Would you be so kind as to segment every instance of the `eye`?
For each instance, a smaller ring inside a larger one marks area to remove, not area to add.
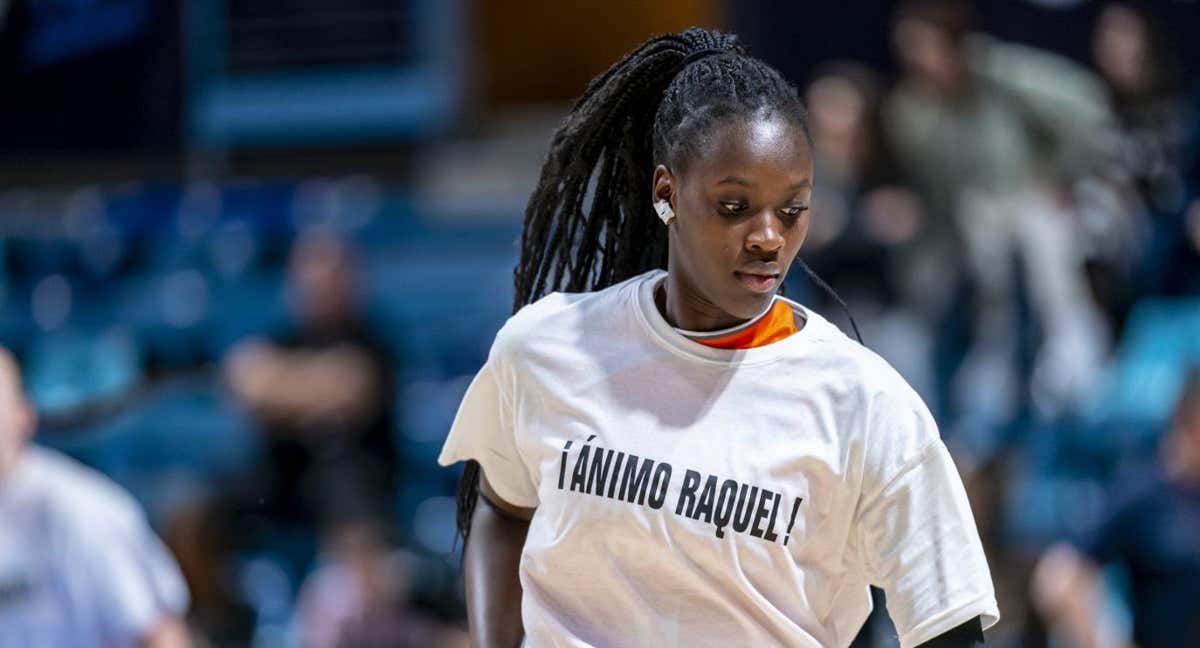
[[[788,207],[780,210],[782,214],[791,219],[794,219],[809,208],[807,206],[799,205]]]
[[[720,206],[722,213],[733,215],[742,214],[748,207],[747,203],[739,201],[720,201]]]

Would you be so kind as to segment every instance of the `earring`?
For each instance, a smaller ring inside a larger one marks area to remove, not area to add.
[[[659,217],[665,225],[670,225],[675,219],[675,215],[668,201],[664,200],[659,200],[654,202],[653,206]]]

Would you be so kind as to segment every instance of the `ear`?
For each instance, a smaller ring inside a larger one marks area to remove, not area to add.
[[[659,164],[654,170],[652,188],[652,201],[666,200],[674,209],[674,179],[671,173],[665,165]]]

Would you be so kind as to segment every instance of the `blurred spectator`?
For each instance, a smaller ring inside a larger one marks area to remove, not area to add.
[[[911,0],[898,7],[892,36],[903,74],[884,107],[885,129],[901,164],[928,205],[931,215],[921,233],[925,253],[908,269],[908,292],[927,312],[944,313],[957,298],[954,274],[962,272],[978,301],[970,312],[971,350],[959,369],[949,365],[941,371],[958,373],[946,396],[984,427],[1007,423],[1033,399],[1053,412],[1067,404],[1089,385],[1108,346],[1108,335],[1085,281],[1082,250],[1071,206],[1071,186],[1112,155],[1111,116],[1102,84],[1085,70],[1057,56],[1028,47],[1004,43],[974,32],[968,3],[945,0]],[[1022,301],[1027,301],[1038,338],[1031,372],[1023,370]],[[1033,385],[1023,383],[1032,374]]]
[[[899,175],[882,132],[879,110],[882,88],[881,81],[871,69],[855,62],[836,62],[821,67],[805,91],[816,165],[822,175],[812,195],[813,216],[804,249],[804,261],[849,301],[864,327],[874,349],[890,361],[918,390],[931,395],[928,356],[920,351],[929,347],[928,337],[899,294],[896,279],[908,259],[912,243],[925,217],[923,204],[911,190],[899,183]]]
[[[396,457],[392,436],[393,406],[392,372],[386,353],[369,332],[355,305],[356,290],[352,253],[345,243],[326,233],[306,233],[299,237],[289,259],[288,276],[296,318],[294,326],[270,340],[251,340],[240,343],[230,353],[224,364],[225,377],[234,395],[260,421],[268,436],[267,462],[257,477],[266,479],[249,496],[263,501],[267,515],[287,523],[326,526],[354,519],[392,516]]]
[[[188,590],[173,559],[149,527],[140,508],[130,496],[106,478],[53,451],[26,445],[35,428],[35,416],[24,396],[18,368],[11,354],[0,348],[0,646],[128,646],[176,647],[189,645],[188,631],[181,618],[188,608]]]
[[[1200,646],[1200,368],[1192,372],[1178,403],[1171,428],[1163,440],[1159,464],[1124,496],[1117,496],[1106,520],[1079,546],[1058,545],[1047,552],[1035,571],[1031,596],[1035,605],[1075,648],[1121,645],[1117,622],[1113,620],[1100,567],[1115,564],[1126,569],[1133,641],[1138,648],[1180,648]]]
[[[466,644],[465,632],[445,627],[412,605],[409,596],[411,556],[389,545],[386,532],[376,524],[361,522],[344,525],[327,537],[322,566],[310,574],[300,591],[295,625],[302,648],[336,648],[356,646],[387,646],[395,648],[421,648]]]
[[[1188,196],[1185,162],[1186,148],[1195,128],[1185,97],[1180,93],[1176,63],[1154,17],[1139,5],[1117,2],[1108,4],[1099,15],[1093,34],[1093,57],[1096,68],[1108,86],[1118,121],[1118,147],[1114,174],[1119,188],[1129,187],[1131,195],[1117,205],[1120,219],[1130,223],[1108,228],[1111,232],[1106,241],[1100,232],[1099,260],[1106,262],[1093,268],[1099,295],[1108,306],[1117,325],[1121,324],[1135,295],[1184,292],[1191,287],[1182,266],[1197,267],[1189,249],[1183,216]]]
[[[1121,2],[1107,4],[1097,19],[1092,42],[1095,67],[1108,87],[1120,128],[1120,154],[1117,160],[1156,209],[1175,212],[1181,211],[1184,196],[1182,160],[1182,150],[1191,131],[1184,99],[1179,93],[1176,64],[1166,53],[1167,46],[1152,16],[1139,6]]]
[[[913,239],[923,217],[922,207],[914,194],[898,184],[897,174],[882,136],[878,107],[881,96],[880,81],[870,69],[852,62],[838,62],[821,69],[807,88],[806,94],[815,153],[823,178],[813,197],[815,217],[806,240],[806,256],[833,285],[859,284],[870,279],[873,283],[887,282],[886,266],[888,249]],[[892,298],[892,287],[882,284],[871,290],[877,298]]]

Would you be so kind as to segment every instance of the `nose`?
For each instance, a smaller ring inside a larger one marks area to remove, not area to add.
[[[781,224],[772,211],[764,210],[764,212],[757,215],[749,223],[750,229],[745,238],[745,246],[747,250],[760,254],[773,254],[783,247],[785,240],[781,231]]]

